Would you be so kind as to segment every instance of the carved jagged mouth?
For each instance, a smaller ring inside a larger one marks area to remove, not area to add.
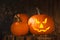
[[[49,30],[50,29],[50,25],[49,27],[45,28],[47,29],[41,30],[34,27],[32,28],[35,30],[39,32],[45,32]]]

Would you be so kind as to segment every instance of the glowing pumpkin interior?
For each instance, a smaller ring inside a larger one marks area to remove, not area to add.
[[[35,15],[33,16],[29,19],[28,24],[30,27],[30,31],[34,34],[38,34],[36,33],[41,34],[48,34],[53,31],[54,27],[54,23],[51,17],[50,17],[46,15]]]

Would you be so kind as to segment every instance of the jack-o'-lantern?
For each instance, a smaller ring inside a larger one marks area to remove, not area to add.
[[[26,35],[28,32],[28,27],[27,23],[28,17],[26,14],[17,14],[14,16],[15,20],[12,24],[11,27],[11,31],[13,35],[18,36]]]
[[[30,30],[31,33],[34,34],[40,35],[41,34],[50,34],[52,31],[53,33],[54,27],[53,17],[52,19],[50,16],[43,14],[39,14],[41,15],[34,15],[31,17],[30,18],[28,21],[28,23]]]

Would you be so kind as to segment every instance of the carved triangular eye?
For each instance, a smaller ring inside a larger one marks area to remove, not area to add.
[[[47,23],[47,18],[45,18],[45,21],[44,19],[43,23]]]
[[[35,20],[35,21],[38,25],[40,22],[40,21],[36,19]]]

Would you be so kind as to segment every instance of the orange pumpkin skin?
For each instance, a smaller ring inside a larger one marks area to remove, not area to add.
[[[28,16],[25,14],[17,14],[18,17],[21,17],[19,18],[23,21],[21,22],[27,23],[28,19]]]
[[[21,14],[21,17],[20,14],[17,14],[18,17],[20,17],[21,21],[21,22],[17,20],[18,21],[13,22],[11,26],[11,31],[13,35],[18,36],[26,35],[27,34],[29,29],[28,28],[27,20],[28,18],[27,17],[29,16],[24,16],[24,14]],[[25,20],[26,18],[26,22]],[[25,15],[26,15],[26,14],[25,13]],[[24,19],[23,20],[23,18],[24,18]],[[19,16],[18,16],[18,15],[19,15]]]
[[[25,35],[28,33],[28,27],[27,23],[22,23],[16,22],[14,23],[13,23],[11,27],[11,31],[14,35],[18,36]]]
[[[31,17],[30,18],[28,21],[28,23],[30,30],[31,33],[34,34],[38,35],[43,34],[49,34],[53,32],[54,30],[54,24],[53,20],[50,16],[43,14],[39,14],[41,15],[35,15]]]

